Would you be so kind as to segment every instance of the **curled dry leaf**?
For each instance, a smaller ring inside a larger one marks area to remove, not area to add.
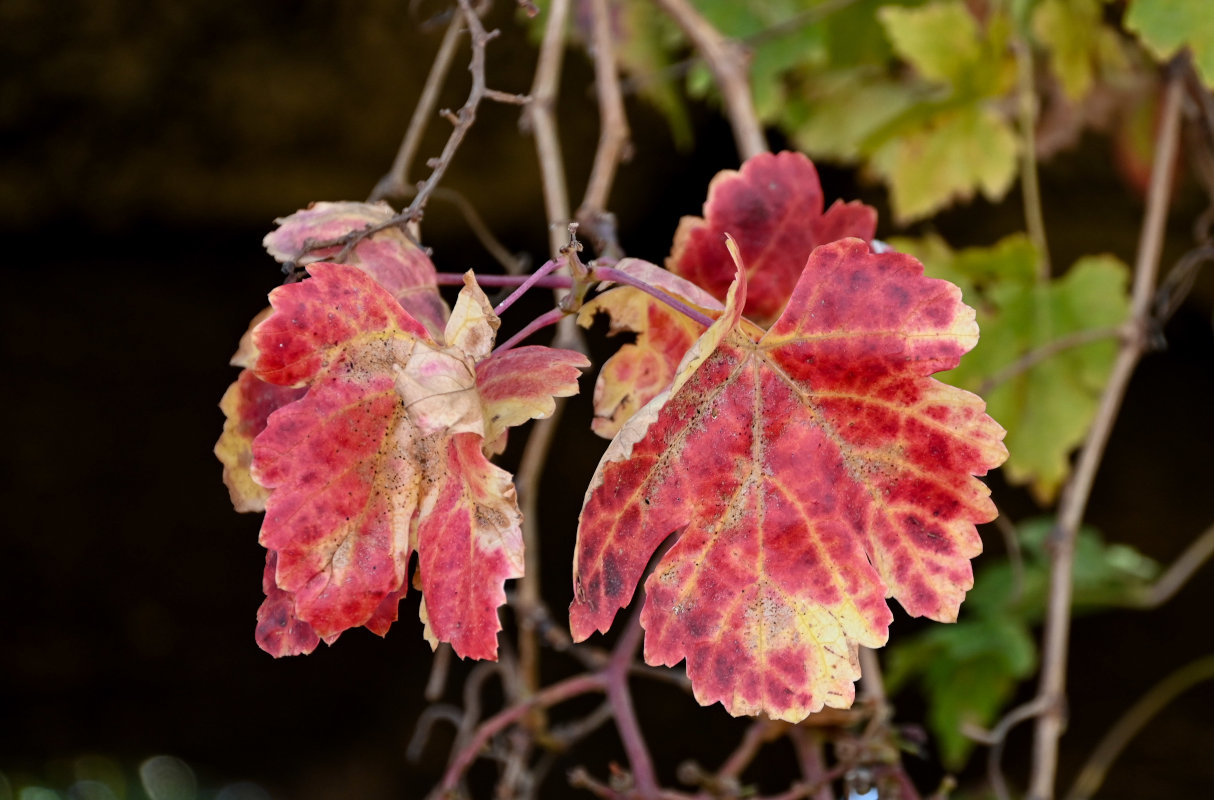
[[[414,318],[423,323],[433,335],[441,335],[447,315],[447,308],[437,290],[436,271],[426,251],[410,238],[400,226],[391,226],[362,238],[347,255],[343,262],[363,270],[388,291]],[[385,224],[394,218],[396,212],[385,202],[368,203],[344,201],[340,202],[318,202],[287,217],[276,220],[279,227],[264,238],[263,245],[277,261],[303,267],[318,261],[330,260],[342,251],[344,245],[338,244],[322,247],[317,244],[339,240],[349,235]]]
[[[684,659],[699,702],[722,702],[732,714],[760,713],[794,722],[821,708],[850,706],[858,673],[858,646],[882,646],[892,616],[884,598],[894,596],[910,614],[952,621],[973,578],[969,560],[982,549],[974,525],[996,516],[987,488],[976,478],[1004,461],[1003,429],[986,415],[980,398],[927,377],[954,365],[978,341],[974,314],[951,283],[923,277],[921,264],[906,255],[871,253],[866,243],[852,238],[814,249],[783,313],[765,334],[744,322],[748,274],[735,248],[736,278],[722,315],[688,351],[670,388],[641,409],[620,431],[604,455],[587,494],[578,530],[571,625],[575,641],[609,627],[617,610],[628,604],[651,556],[672,533],[681,532],[645,584],[645,658],[649,663],[673,665]]]
[[[588,328],[598,313],[609,315],[611,335],[626,331],[636,333],[635,341],[625,345],[604,363],[597,378],[593,397],[595,416],[591,427],[600,436],[611,439],[634,413],[669,385],[684,354],[704,330],[703,326],[650,294],[629,286],[616,286],[584,304],[578,315],[578,323]],[[624,259],[616,268],[691,306],[710,314],[720,313],[721,303],[698,286],[652,264],[634,259]]]

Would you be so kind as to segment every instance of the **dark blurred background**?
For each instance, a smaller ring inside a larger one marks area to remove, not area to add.
[[[135,768],[153,755],[171,754],[190,766],[205,798],[420,798],[437,779],[451,735],[442,726],[418,765],[405,762],[432,656],[416,621],[417,594],[402,603],[401,620],[383,641],[360,629],[308,657],[273,661],[252,641],[263,561],[257,518],[233,513],[211,450],[223,424],[216,403],[236,371],[226,365],[240,335],[282,275],[259,245],[274,220],[314,200],[364,199],[391,162],[443,30],[423,25],[443,4],[402,0],[277,3],[0,0],[0,228],[7,246],[0,297],[4,416],[0,556],[0,800],[36,783],[82,799],[104,782],[117,797],[142,797]],[[1167,564],[1214,518],[1212,283],[1208,274],[1167,330],[1169,349],[1146,359],[1134,380],[1088,515],[1110,540],[1127,542]],[[1064,741],[1063,784],[1119,713],[1168,672],[1209,650],[1210,567],[1157,613],[1114,612],[1078,622],[1071,666],[1071,727]],[[710,107],[694,106],[695,144],[678,151],[658,114],[630,100],[636,155],[621,171],[612,200],[626,251],[661,263],[680,215],[697,212],[712,174],[738,164],[729,131]],[[464,193],[510,250],[544,260],[547,245],[533,144],[518,128],[518,109],[487,104],[444,184]],[[1084,252],[1111,251],[1132,262],[1142,199],[1109,172],[1107,144],[1092,138],[1046,167],[1043,178],[1057,264]],[[1214,688],[1206,684],[1160,714],[1115,767],[1103,797],[1202,796],[1214,783]],[[544,488],[545,593],[559,621],[565,620],[576,509],[603,443],[585,433],[589,414],[583,397],[571,404]],[[665,781],[685,757],[715,764],[746,725],[715,707],[698,712],[682,694],[643,687],[640,707]],[[587,58],[572,49],[567,56],[560,120],[574,203],[587,176],[598,125]],[[487,71],[493,89],[526,92],[535,52],[510,3],[502,0],[488,22],[504,31],[490,46]],[[422,230],[440,271],[497,270],[453,208],[434,202]],[[987,244],[1022,225],[1015,195],[998,207],[981,203],[941,215],[934,224],[954,245]],[[1203,208],[1201,193],[1181,176],[1167,258],[1188,249],[1190,222]],[[859,197],[885,210],[882,192],[845,171],[822,168],[827,199]],[[570,757],[601,775],[622,755],[609,729]],[[770,790],[787,784],[792,756],[775,747],[748,776]],[[995,480],[997,497],[1014,516],[1032,512],[1030,501]],[[1027,728],[1009,741],[1009,772],[1024,775]],[[468,75],[458,61],[442,105],[462,104]],[[448,123],[435,121],[415,167],[442,147]],[[447,698],[455,702],[468,665],[455,665]],[[901,705],[908,722],[923,716],[911,697]],[[574,667],[552,656],[549,679]],[[557,773],[550,796],[570,793]],[[892,636],[914,626],[901,616]],[[925,769],[924,790],[940,777]]]

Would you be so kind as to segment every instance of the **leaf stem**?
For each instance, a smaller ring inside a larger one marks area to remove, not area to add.
[[[1049,592],[1043,639],[1042,670],[1037,697],[1048,707],[1036,720],[1029,794],[1031,800],[1048,800],[1054,796],[1060,738],[1064,722],[1065,690],[1075,539],[1103,453],[1133,371],[1146,346],[1145,337],[1160,260],[1179,138],[1180,118],[1184,90],[1183,55],[1169,64],[1167,85],[1156,142],[1145,217],[1136,260],[1130,313],[1139,334],[1123,341],[1089,433],[1081,451],[1074,474],[1063,493],[1055,528],[1051,535]]]
[[[1037,99],[1034,84],[1034,67],[1031,49],[1021,35],[1013,38],[1012,46],[1017,68],[1017,101],[1023,153],[1020,163],[1021,186],[1027,231],[1038,253],[1038,281],[1048,280],[1051,274],[1050,256],[1044,221],[1036,149]]]
[[[506,298],[494,308],[494,313],[499,317],[526,292],[550,273],[561,266],[561,262],[551,259],[530,275]]]
[[[505,342],[494,349],[493,354],[498,354],[509,350],[538,330],[557,323],[568,313],[560,308],[555,308],[543,314],[530,322],[521,330]]]
[[[527,282],[533,275],[486,275],[476,274],[476,282],[481,286],[500,287],[517,287]],[[547,275],[530,285],[546,288],[570,288],[573,284],[572,279],[566,276],[554,275]],[[437,285],[456,286],[462,286],[464,282],[463,274],[453,273],[438,273],[436,279]]]
[[[647,283],[636,278],[625,272],[612,267],[594,266],[592,270],[594,279],[600,281],[609,281],[633,287],[642,291],[665,303],[689,318],[706,327],[712,326],[714,320],[680,300],[664,293]]]

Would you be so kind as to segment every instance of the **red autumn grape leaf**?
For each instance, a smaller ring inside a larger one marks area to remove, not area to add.
[[[266,565],[263,575],[263,588],[266,598],[259,609],[257,616],[256,640],[265,651],[276,657],[311,653],[321,641],[312,626],[298,619],[295,613],[294,595],[277,587],[275,580],[277,559],[276,551],[270,550],[267,554]]]
[[[611,439],[636,411],[669,385],[684,354],[704,330],[702,325],[649,294],[628,286],[618,286],[604,292],[583,305],[578,317],[578,323],[588,328],[598,313],[607,313],[610,318],[610,336],[626,330],[637,333],[635,342],[623,346],[602,365],[596,382],[593,399],[595,415],[591,428],[600,436]],[[709,313],[719,313],[721,304],[703,289],[655,265],[633,259],[623,259],[616,267],[673,297]]]
[[[672,252],[666,263],[668,269],[698,285],[722,300],[734,279],[735,267],[721,240],[726,233],[736,240],[747,270],[748,298],[743,311],[749,318],[764,326],[779,315],[798,281],[810,253],[817,246],[850,236],[870,241],[876,230],[876,210],[859,202],[836,202],[823,214],[824,199],[816,169],[807,157],[797,152],[765,153],[749,158],[738,171],[725,170],[711,180],[703,217],[683,217],[676,232]]]
[[[267,308],[253,319],[247,332],[242,336],[239,347],[230,362],[234,366],[245,368],[225,393],[219,405],[225,417],[224,429],[214,448],[214,453],[223,465],[223,480],[229,491],[234,508],[239,512],[264,512],[268,490],[256,483],[250,474],[252,459],[252,443],[265,427],[268,416],[279,407],[299,399],[303,393],[302,389],[277,386],[262,381],[248,368],[256,361],[257,353],[252,340],[252,330],[271,313],[272,309]]]
[[[213,451],[224,466],[223,479],[228,488],[232,504],[238,512],[264,512],[268,491],[254,481],[250,473],[253,454],[252,443],[265,427],[270,414],[282,406],[299,399],[304,393],[303,389],[278,386],[259,380],[252,371],[245,369],[227,390],[219,404],[225,415],[224,430]]]
[[[253,478],[270,491],[260,540],[275,556],[272,585],[260,616],[259,643],[275,654],[303,651],[292,636],[267,633],[265,619],[287,628],[301,621],[328,642],[348,628],[363,625],[382,634],[395,618],[412,551],[417,550],[431,631],[463,657],[496,658],[497,609],[505,600],[503,581],[521,574],[523,560],[519,514],[509,474],[489,463],[481,453],[487,425],[477,387],[478,367],[509,355],[490,356],[497,321],[483,293],[469,276],[441,340],[437,340],[367,273],[346,265],[313,263],[312,278],[271,292],[274,313],[255,330],[257,376],[280,385],[307,385],[303,398],[274,412],[253,447]],[[566,367],[547,370],[552,395],[575,393],[577,368],[586,362],[580,354],[549,350],[552,359]],[[520,381],[535,417],[546,412],[535,403],[536,382]],[[501,390],[490,405],[507,401]]]
[[[858,675],[858,647],[884,645],[892,616],[884,598],[894,596],[910,614],[951,622],[973,579],[969,560],[982,549],[974,525],[996,516],[985,485],[974,478],[1004,461],[1003,429],[986,415],[981,398],[927,377],[954,365],[978,340],[974,314],[951,283],[923,277],[920,263],[899,253],[873,254],[864,242],[849,238],[814,250],[783,314],[765,334],[745,325],[746,276],[741,260],[723,314],[689,350],[669,390],[644,407],[623,427],[601,460],[582,511],[575,560],[571,629],[578,642],[609,626],[617,610],[628,604],[650,558],[667,536],[682,531],[645,583],[645,660],[672,666],[684,658],[699,703],[721,702],[734,715],[759,713],[795,722],[824,706],[849,707]]]
[[[437,291],[436,271],[426,251],[409,238],[399,226],[393,226],[364,237],[350,252],[344,262],[362,269],[384,287],[414,318],[423,323],[433,335],[442,333],[448,309]],[[336,245],[314,249],[313,244],[336,240],[351,233],[382,224],[393,218],[395,211],[384,202],[368,203],[346,202],[319,202],[278,221],[279,228],[266,236],[262,244],[277,261],[303,267],[315,262],[330,259],[341,251],[342,246]]]

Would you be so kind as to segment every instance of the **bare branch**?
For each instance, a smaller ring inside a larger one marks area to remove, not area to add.
[[[1050,541],[1051,568],[1044,634],[1042,669],[1038,697],[1047,707],[1036,721],[1029,797],[1035,800],[1048,800],[1054,796],[1059,740],[1062,732],[1072,588],[1071,579],[1074,557],[1075,539],[1105,447],[1132,373],[1147,343],[1141,333],[1147,329],[1158,270],[1171,191],[1174,160],[1177,152],[1184,85],[1181,61],[1172,61],[1154,152],[1154,160],[1141,239],[1139,243],[1131,301],[1131,317],[1141,334],[1123,341],[1089,433],[1078,458],[1076,469],[1063,494],[1055,527]]]
[[[524,113],[524,122],[534,135],[541,174],[550,242],[550,257],[556,257],[565,242],[565,227],[571,217],[562,152],[557,130],[555,106],[564,51],[564,36],[570,9],[570,0],[553,0],[548,10],[548,17],[530,96],[531,100]]]
[[[984,396],[1000,385],[1022,374],[1038,364],[1064,351],[1102,340],[1118,337],[1129,337],[1138,329],[1131,324],[1078,331],[1061,337],[1029,352],[1011,364],[985,379],[979,387],[978,394]]]
[[[1189,546],[1156,581],[1142,601],[1140,607],[1147,608],[1155,608],[1169,601],[1210,557],[1214,554],[1214,526],[1210,526]]]
[[[450,70],[460,35],[463,29],[463,17],[457,14],[453,18],[446,31],[399,149],[390,170],[376,185],[369,198],[371,202],[392,197],[401,197],[410,190],[408,174],[429,121],[434,112],[440,89]]]
[[[1066,800],[1087,800],[1100,788],[1110,767],[1128,743],[1150,722],[1153,717],[1181,694],[1201,682],[1214,680],[1214,655],[1209,655],[1192,662],[1177,670],[1155,685],[1128,710],[1105,735],[1090,756],[1066,796]]]
[[[520,720],[533,708],[546,708],[582,694],[604,691],[606,680],[601,674],[580,674],[556,683],[500,712],[479,725],[467,743],[453,756],[436,793],[449,792],[455,788],[461,776],[469,767],[492,737]]]
[[[1020,160],[1020,179],[1027,230],[1038,255],[1038,280],[1044,282],[1051,276],[1050,256],[1043,217],[1042,199],[1038,177],[1036,138],[1036,125],[1038,113],[1038,99],[1034,84],[1034,70],[1032,49],[1022,37],[1014,37],[1012,45],[1017,67],[1017,106],[1023,154]]]
[[[596,89],[600,119],[600,134],[590,178],[577,217],[593,234],[599,230],[598,219],[606,213],[608,200],[618,164],[630,156],[630,134],[621,92],[607,0],[592,0],[593,24],[592,48],[594,56]],[[596,249],[600,255],[604,254],[604,241],[595,241]],[[611,257],[618,257],[619,253],[611,253]]]
[[[726,114],[731,124],[741,161],[768,150],[767,142],[755,111],[750,91],[746,55],[739,44],[721,35],[695,8],[688,0],[657,0],[657,4],[680,26],[706,61],[723,98]]]

